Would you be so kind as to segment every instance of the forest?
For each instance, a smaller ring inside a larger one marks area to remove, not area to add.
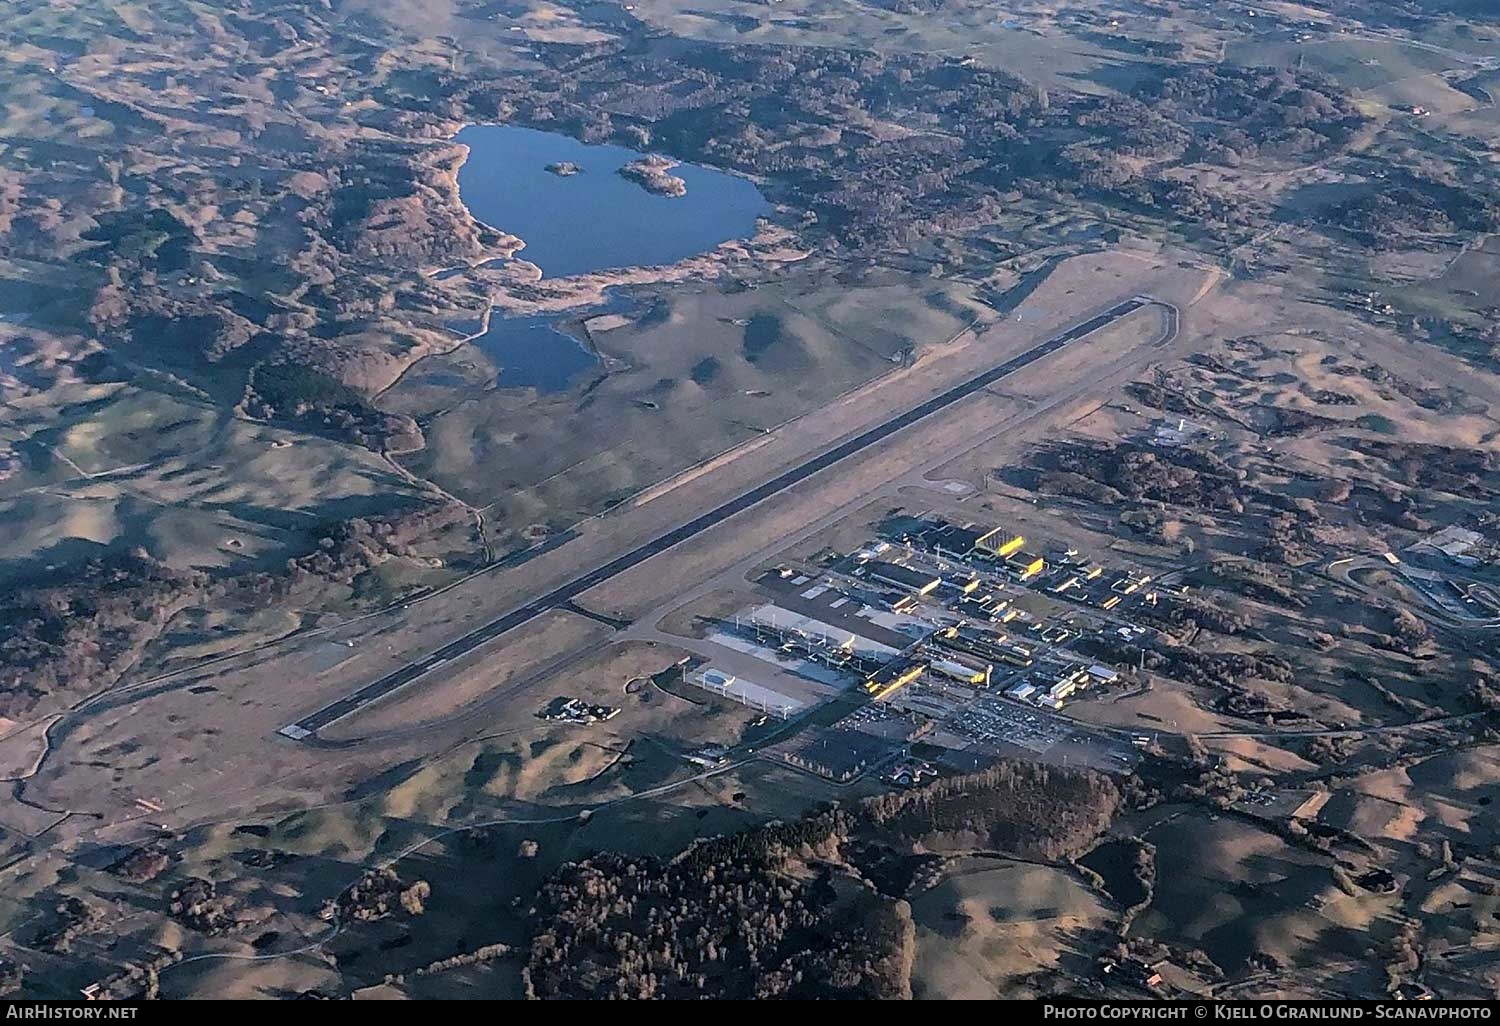
[[[909,998],[914,926],[904,897],[933,854],[978,850],[1033,859],[1059,860],[1081,856],[1108,827],[1123,802],[1118,786],[1101,772],[1003,760],[988,770],[817,812],[795,822],[778,823],[696,843],[671,860],[609,853],[564,865],[543,885],[530,912],[531,942],[525,973],[528,995],[543,998]],[[912,863],[907,872],[892,871],[903,862]]]
[[[183,610],[217,599],[256,608],[284,596],[288,590],[307,578],[347,583],[386,560],[408,554],[413,544],[447,528],[470,522],[469,511],[455,503],[410,508],[386,515],[329,522],[313,530],[309,550],[274,568],[217,577],[204,572],[174,570],[141,551],[93,558],[62,574],[12,588],[0,604],[0,717],[16,718],[35,713],[40,706],[73,700],[116,683]]]

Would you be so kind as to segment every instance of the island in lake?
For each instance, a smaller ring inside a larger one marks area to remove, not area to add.
[[[559,161],[547,165],[545,170],[560,177],[569,177],[580,173],[584,170],[579,164],[569,161]]]
[[[649,155],[625,164],[616,171],[620,176],[639,185],[653,194],[670,197],[680,197],[686,194],[686,183],[684,179],[669,172],[678,165],[677,161],[658,155]]]

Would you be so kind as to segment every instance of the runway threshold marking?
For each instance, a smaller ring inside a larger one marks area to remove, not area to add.
[[[278,731],[280,735],[302,742],[314,737],[318,731],[414,681],[439,666],[572,601],[585,592],[639,564],[710,529],[736,515],[1009,376],[1097,330],[1147,305],[1168,305],[1145,297],[1133,297],[986,371],[811,458],[707,512],[558,587],[547,594],[476,629],[412,664],[395,670]]]

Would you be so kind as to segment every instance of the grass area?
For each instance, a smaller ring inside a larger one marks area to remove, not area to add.
[[[912,899],[912,913],[918,927],[912,991],[917,998],[975,1000],[1025,996],[1015,990],[1028,975],[1065,964],[1074,969],[1088,957],[1079,941],[1086,931],[1103,927],[1110,911],[1095,893],[1064,869],[1023,863],[973,858],[950,863],[940,884]]]
[[[906,8],[846,0],[786,0],[772,8],[745,0],[727,0],[707,9],[691,0],[644,0],[633,9],[638,18],[683,37],[720,42],[849,47],[860,49],[974,55],[978,60],[1050,86],[1087,86],[1094,72],[1118,55],[1104,47],[1069,34],[1055,24],[1051,9],[1043,5],[1011,5],[1003,12],[976,0],[944,4],[941,9]]]
[[[310,532],[326,521],[385,511],[415,496],[414,489],[369,450],[239,419],[228,412],[144,389],[76,385],[31,395],[0,412],[0,426],[26,458],[25,469],[0,485],[0,580],[44,562],[59,564],[106,551],[141,547],[171,566],[216,569],[264,567],[305,548]]]
[[[1225,51],[1229,63],[1250,66],[1301,67],[1326,74],[1350,90],[1369,91],[1401,80],[1467,67],[1460,59],[1426,49],[1398,42],[1347,37],[1335,37],[1304,42],[1287,39],[1255,39],[1231,43]]]
[[[521,544],[530,525],[565,526],[809,410],[892,368],[892,359],[905,350],[947,341],[983,310],[963,286],[903,278],[865,288],[791,282],[736,292],[686,290],[670,293],[655,307],[592,337],[608,373],[582,377],[569,392],[541,396],[529,389],[491,389],[497,369],[474,347],[427,361],[382,399],[386,408],[416,416],[426,424],[428,449],[408,459],[412,469],[475,504],[489,507],[487,518],[505,544]]]
[[[1153,903],[1136,919],[1132,933],[1202,950],[1219,966],[1229,972],[1243,971],[1252,955],[1269,956],[1282,965],[1309,968],[1337,956],[1356,958],[1385,931],[1370,932],[1389,900],[1377,895],[1351,897],[1336,889],[1327,859],[1294,847],[1275,834],[1241,820],[1191,811],[1160,823],[1144,835],[1157,848],[1158,885]]]

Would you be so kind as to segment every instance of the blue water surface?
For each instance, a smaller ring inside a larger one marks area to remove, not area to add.
[[[471,149],[458,174],[460,197],[477,220],[526,240],[520,257],[538,265],[546,277],[566,277],[609,268],[669,264],[710,250],[725,241],[753,236],[757,218],[770,212],[769,204],[750,180],[684,162],[670,172],[686,182],[686,196],[658,197],[615,173],[620,167],[646,154],[615,145],[587,145],[564,135],[513,126],[477,125],[462,129],[455,139]],[[571,162],[583,168],[580,174],[562,177],[546,170],[548,164]]]

